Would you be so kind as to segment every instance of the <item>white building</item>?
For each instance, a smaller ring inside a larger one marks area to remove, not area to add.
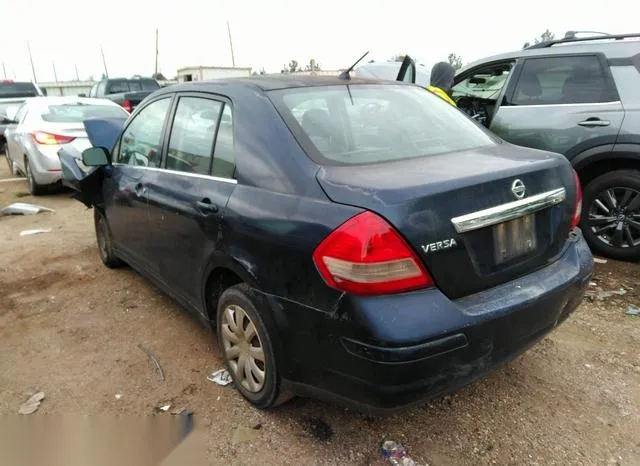
[[[177,79],[179,83],[193,81],[197,81],[235,77],[245,77],[251,75],[251,67],[232,67],[210,66],[194,66],[192,67],[185,67],[177,70]]]

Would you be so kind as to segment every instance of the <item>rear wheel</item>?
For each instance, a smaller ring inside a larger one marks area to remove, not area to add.
[[[35,196],[43,194],[46,190],[45,186],[38,184],[33,175],[30,164],[28,158],[25,158],[25,169],[28,186],[30,193]]]
[[[635,261],[640,259],[640,171],[630,170],[616,170],[598,177],[593,180],[585,187],[583,195],[583,209],[581,225],[585,238],[593,251],[607,257],[627,261]]]
[[[94,207],[94,221],[99,254],[103,264],[110,268],[116,268],[122,266],[123,262],[115,255],[112,244],[112,240],[110,230],[105,215]]]
[[[256,407],[263,409],[277,406],[291,397],[287,395],[280,396],[280,376],[278,372],[273,342],[264,319],[258,309],[259,303],[247,285],[241,284],[230,287],[222,293],[218,302],[217,317],[217,334],[220,348],[236,387],[245,398]]]

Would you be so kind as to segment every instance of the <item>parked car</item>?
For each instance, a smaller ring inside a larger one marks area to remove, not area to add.
[[[26,99],[17,111],[5,132],[7,144],[7,161],[11,173],[23,173],[26,177],[30,192],[35,195],[45,193],[50,186],[60,185],[61,169],[57,151],[63,146],[68,145],[74,148],[79,161],[84,149],[91,146],[83,125],[83,121],[90,118],[119,117],[124,120],[129,116],[123,108],[108,100],[71,97],[37,97]]]
[[[193,312],[202,322],[217,329],[218,342],[237,388],[248,401],[261,408],[277,405],[292,394],[315,396],[374,412],[397,408],[458,388],[524,351],[559,324],[580,304],[592,273],[593,259],[578,227],[581,191],[568,160],[557,154],[520,147],[504,142],[435,96],[414,85],[350,78],[278,75],[180,84],[154,93],[121,125],[86,122],[93,147],[83,152],[84,165],[94,168],[87,174],[77,170],[74,159],[59,151],[67,182],[86,205],[93,206],[99,255],[106,266],[130,265]]]
[[[456,75],[453,96],[459,108],[509,142],[530,147],[565,154],[578,173],[584,189],[584,211],[581,227],[587,241],[593,251],[611,258],[635,261],[640,259],[640,92],[640,33],[623,35],[586,37],[556,40],[535,45],[519,51],[489,57],[465,66]],[[377,64],[391,74],[398,68],[399,64]],[[380,71],[372,68],[369,74],[380,75]],[[362,66],[367,71],[372,65]]]
[[[4,134],[6,128],[10,121],[12,121],[18,106],[22,104],[26,98],[38,96],[42,96],[43,92],[38,85],[32,82],[18,82],[10,80],[0,81],[0,154],[6,154],[6,140]]]
[[[88,96],[94,98],[103,98],[111,100],[124,108],[127,112],[131,113],[143,99],[161,87],[155,79],[149,78],[135,77],[137,78],[106,78],[93,85]]]

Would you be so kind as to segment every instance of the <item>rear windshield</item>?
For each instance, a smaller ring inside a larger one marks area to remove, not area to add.
[[[147,79],[136,79],[132,80],[117,80],[109,81],[107,85],[107,94],[133,92],[147,90],[152,91],[160,88],[159,84],[155,80]]]
[[[33,97],[38,96],[37,90],[33,83],[27,82],[0,82],[0,98],[8,98]]]
[[[325,86],[279,90],[270,93],[272,100],[309,156],[319,164],[361,164],[383,162],[466,150],[493,144],[495,140],[464,114],[425,89],[415,86],[389,84],[385,85],[347,85]]]
[[[66,104],[62,105],[52,105],[47,107],[41,114],[42,119],[47,122],[60,123],[80,123],[87,119],[94,118],[128,117],[127,112],[118,106],[77,104]]]

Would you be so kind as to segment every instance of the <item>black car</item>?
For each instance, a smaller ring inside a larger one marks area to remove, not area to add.
[[[84,165],[97,168],[85,175],[64,151],[60,152],[65,178],[85,204],[94,206],[96,234],[101,260],[111,268],[126,262],[171,295],[217,332],[219,344],[239,392],[260,408],[275,406],[293,394],[315,396],[374,412],[399,408],[462,386],[524,351],[565,319],[580,303],[592,272],[593,259],[578,227],[581,192],[570,163],[561,155],[515,146],[499,139],[437,97],[416,86],[399,83],[332,77],[276,76],[179,84],[150,95],[125,122],[92,120],[84,123],[95,147],[83,152]]]

